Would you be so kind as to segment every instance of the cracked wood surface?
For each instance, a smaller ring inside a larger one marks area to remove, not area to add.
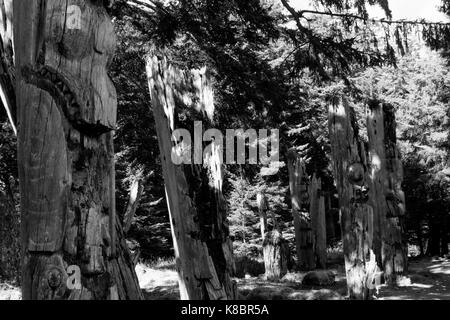
[[[375,254],[373,252],[373,208],[367,204],[368,200],[365,193],[367,181],[367,161],[364,147],[359,138],[354,112],[345,98],[336,98],[329,104],[329,129],[332,154],[333,171],[338,192],[341,218],[341,224],[348,292],[351,299],[370,299],[372,295],[369,284],[373,279],[376,268]]]
[[[231,278],[235,270],[226,216],[226,204],[222,194],[223,175],[218,146],[212,145],[210,157],[205,157],[204,166],[184,164],[176,165],[172,160],[172,149],[175,145],[172,139],[173,132],[177,127],[180,109],[185,108],[193,116],[198,116],[208,124],[207,116],[211,117],[214,108],[209,81],[203,69],[190,72],[179,71],[164,59],[156,56],[147,60],[147,70],[151,95],[153,112],[155,119],[169,211],[179,280],[181,299],[210,300],[235,299],[237,296],[236,285]],[[192,96],[198,97],[197,102],[191,99]]]
[[[18,110],[18,154],[21,195],[23,264],[23,299],[142,299],[134,267],[121,228],[121,224],[115,215],[114,166],[113,133],[116,123],[116,91],[107,74],[107,67],[114,53],[116,42],[111,21],[102,2],[83,0],[40,0],[36,1],[14,1],[14,26],[16,73],[16,91]],[[81,289],[69,289],[67,285],[67,267],[77,265],[81,271]]]
[[[316,268],[322,269],[326,269],[327,256],[326,253],[327,246],[326,245],[326,232],[325,209],[325,200],[322,194],[322,184],[321,179],[316,177],[315,173],[311,179],[309,188],[310,210],[311,222],[313,231],[314,241],[314,253]]]
[[[401,185],[403,179],[402,166],[396,142],[396,133],[395,112],[393,107],[372,99],[369,103],[370,114],[367,119],[367,123],[369,142],[369,151],[371,167],[371,204],[374,209],[374,226],[374,242],[376,238],[376,251],[377,259],[384,272],[384,276],[388,284],[395,284],[397,276],[403,276],[407,270],[407,249],[403,237],[403,222],[405,211],[405,200]]]
[[[304,162],[301,156],[294,150],[290,150],[288,153],[288,165],[292,216],[293,214],[295,236],[297,257],[297,265],[300,270],[312,270],[315,268],[314,245],[314,239],[310,216],[309,215],[309,209],[306,209],[308,201],[308,178]]]

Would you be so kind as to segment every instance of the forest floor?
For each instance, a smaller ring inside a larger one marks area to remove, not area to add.
[[[260,300],[340,300],[345,299],[346,291],[345,277],[343,267],[338,264],[329,268],[336,275],[336,283],[330,286],[320,287],[314,287],[302,285],[302,279],[306,273],[289,273],[279,282],[269,282],[260,277],[247,276],[242,279],[236,279],[241,299]],[[450,258],[422,258],[410,260],[408,277],[401,281],[397,288],[381,287],[376,298],[380,300],[450,300]],[[136,269],[140,284],[147,300],[174,300],[179,299],[178,281],[173,260],[159,260],[149,264],[139,264]],[[20,300],[21,296],[19,287],[0,282],[0,300]]]
[[[346,283],[344,269],[342,265],[336,265],[328,269],[335,274],[336,281],[334,285],[321,287],[315,287],[302,285],[302,280],[306,273],[289,273],[279,282],[266,281],[262,276],[258,277],[247,276],[242,279],[236,279],[241,300],[338,300],[346,299]],[[409,266],[409,275],[399,282],[399,287],[392,288],[382,285],[375,298],[379,300],[450,300],[450,259],[438,258],[411,259]],[[177,276],[173,264],[167,262],[161,265],[155,264],[149,266],[140,264],[136,267],[141,287],[147,300],[170,300],[179,299]]]

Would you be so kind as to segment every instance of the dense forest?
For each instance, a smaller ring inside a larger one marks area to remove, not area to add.
[[[0,1],[0,278],[0,299],[48,300],[130,300],[149,299],[215,300],[426,299],[450,299],[449,233],[450,229],[450,23],[421,20],[394,20],[387,0],[314,0],[299,9],[294,0],[114,0],[37,0],[32,2],[5,0]],[[369,7],[382,8],[384,19],[370,17]],[[443,0],[439,11],[450,16],[450,1]]]

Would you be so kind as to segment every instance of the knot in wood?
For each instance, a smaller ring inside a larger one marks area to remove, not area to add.
[[[369,189],[364,187],[357,187],[355,191],[355,196],[351,201],[352,203],[356,203],[363,204],[368,202],[369,198]]]
[[[360,163],[353,163],[355,164],[350,165],[347,170],[347,174],[348,180],[351,184],[361,186],[364,184],[364,168],[362,164]]]
[[[49,287],[55,290],[61,286],[62,281],[63,277],[62,272],[56,267],[49,270],[47,275],[47,279]]]

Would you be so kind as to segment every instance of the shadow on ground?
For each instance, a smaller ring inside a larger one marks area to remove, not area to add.
[[[342,266],[336,266],[330,269],[336,275],[336,283],[330,286],[306,286],[301,284],[305,273],[289,273],[279,282],[268,282],[261,277],[251,277],[247,275],[245,278],[236,279],[241,300],[341,300],[346,298],[346,284],[344,272]],[[450,259],[427,258],[409,262],[409,275],[402,280],[397,288],[390,288],[386,286],[381,286],[376,299],[383,300],[450,300]],[[147,300],[179,300],[179,293],[177,276],[172,263],[150,265],[139,264],[136,269],[141,287]],[[0,300],[21,300],[20,288],[4,283],[0,283]]]
[[[450,300],[450,260],[436,258],[432,259],[428,258],[410,262],[409,267],[409,273],[408,278],[401,282],[397,288],[392,288],[382,287],[380,291],[380,300]]]
[[[336,276],[336,283],[330,286],[306,286],[301,284],[305,273],[289,273],[279,282],[271,282],[264,280],[263,276],[255,277],[248,276],[240,279],[236,279],[241,300],[341,300],[346,299],[346,283],[344,271],[342,266],[334,266],[331,270]],[[399,283],[399,287],[393,288],[382,286],[375,299],[384,300],[450,300],[450,259],[437,259],[425,258],[410,262],[409,275]],[[169,269],[155,269],[139,265],[137,269],[140,283],[147,300],[166,300],[179,299],[179,294],[176,271]]]

